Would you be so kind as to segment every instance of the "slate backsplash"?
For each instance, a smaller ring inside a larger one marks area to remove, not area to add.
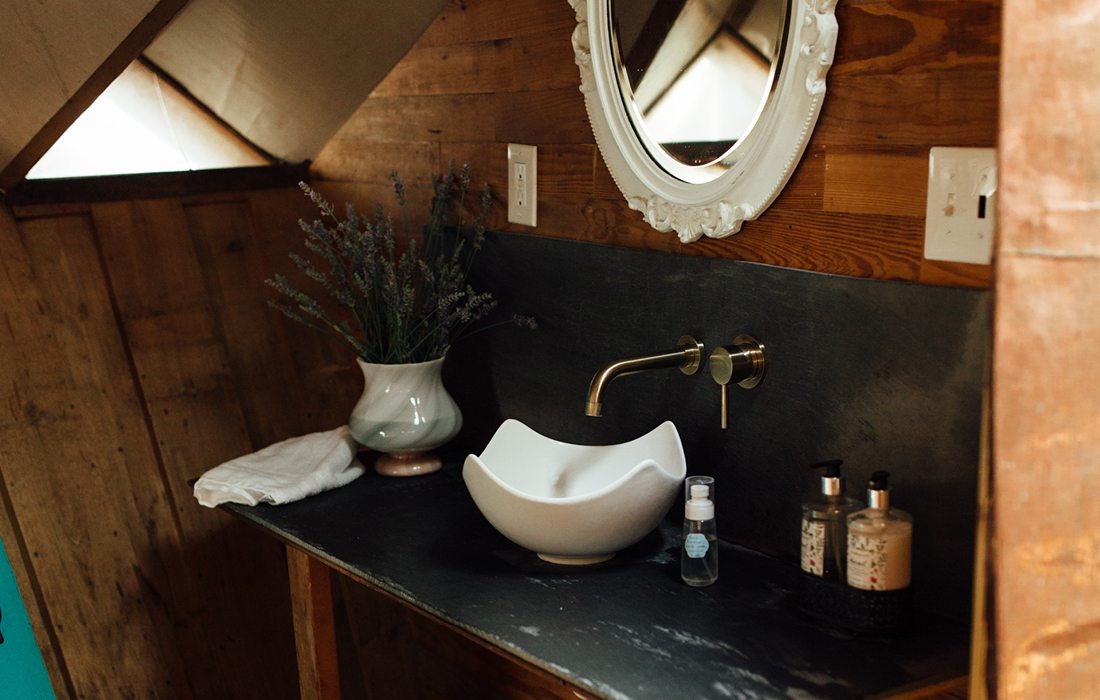
[[[465,412],[466,423],[457,443],[464,450],[480,452],[503,418],[518,418],[546,436],[566,441],[599,444],[633,439],[670,418],[679,428],[691,473],[716,476],[719,535],[725,539],[793,562],[798,559],[800,507],[820,483],[808,465],[827,458],[844,459],[849,493],[862,499],[868,474],[882,468],[892,472],[893,504],[914,514],[914,585],[918,604],[961,618],[969,613],[972,576],[981,395],[990,324],[988,292],[856,279],[719,259],[672,255],[515,234],[490,234],[477,260],[473,277],[502,300],[501,315],[517,311],[535,315],[541,326],[535,331],[509,327],[474,336],[454,349],[446,369],[446,381]],[[704,353],[746,332],[765,343],[769,374],[761,385],[750,391],[730,386],[730,428],[720,430],[720,390],[705,370],[688,377],[674,369],[621,377],[608,385],[601,419],[583,415],[585,393],[594,372],[607,361],[669,349],[687,332],[707,344]]]

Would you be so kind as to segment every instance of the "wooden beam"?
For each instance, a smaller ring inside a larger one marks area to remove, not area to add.
[[[1100,120],[1100,16],[1087,0],[1005,0],[1004,5],[999,152],[993,365],[994,646],[996,676],[990,680],[990,694],[1004,700],[1095,697],[1100,686],[1100,585],[1100,498],[1100,415],[1097,410],[1100,376],[1096,361],[1100,337],[1100,242],[1095,229],[1100,205],[1100,136],[1094,127]]]
[[[56,141],[128,65],[138,57],[146,47],[186,4],[189,0],[160,0],[107,57],[104,61],[0,172],[0,191],[6,191],[20,182]]]
[[[287,556],[298,661],[301,697],[305,700],[338,700],[341,696],[331,585],[331,571],[325,564],[294,547],[287,545]]]
[[[81,203],[115,201],[128,201],[169,197],[186,198],[213,193],[232,193],[256,190],[295,188],[298,182],[310,180],[307,162],[298,164],[283,164],[267,166],[252,166],[189,171],[30,180],[24,180],[6,193],[5,200],[13,207],[41,204]]]

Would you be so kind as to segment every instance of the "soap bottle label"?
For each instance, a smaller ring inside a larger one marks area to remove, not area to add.
[[[694,559],[700,559],[704,557],[709,549],[710,545],[705,535],[701,533],[691,533],[685,538],[684,547],[688,557]]]
[[[864,590],[897,590],[907,587],[910,582],[911,535],[907,533],[896,535],[881,535],[871,536],[849,533],[848,539],[847,578],[849,585]]]
[[[825,540],[826,526],[824,522],[811,520],[803,518],[802,523],[801,546],[801,567],[803,571],[819,576],[823,576],[824,570]]]

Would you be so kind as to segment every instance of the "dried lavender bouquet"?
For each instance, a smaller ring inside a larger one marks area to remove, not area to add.
[[[404,249],[399,251],[394,221],[379,204],[373,217],[363,217],[348,203],[343,218],[309,184],[299,183],[302,189],[319,208],[323,217],[312,222],[298,221],[306,235],[305,246],[318,261],[291,252],[290,259],[325,291],[333,304],[322,304],[280,273],[265,281],[281,294],[269,303],[290,318],[345,342],[364,362],[388,364],[415,363],[441,358],[460,337],[492,326],[474,326],[497,305],[490,292],[476,292],[468,281],[472,261],[484,238],[485,223],[492,201],[488,184],[483,187],[478,214],[469,228],[464,220],[465,201],[470,191],[470,170],[465,164],[457,174],[452,162],[445,173],[434,178],[429,220],[421,236],[408,236]],[[405,222],[406,191],[396,172],[390,172],[394,194]],[[522,315],[503,322],[535,327],[534,320]]]

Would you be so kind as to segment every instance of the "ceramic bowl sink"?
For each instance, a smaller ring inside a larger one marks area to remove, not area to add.
[[[618,551],[640,540],[657,526],[679,493],[687,469],[679,435],[673,423],[667,421],[645,435],[627,443],[604,446],[589,446],[564,443],[544,437],[517,420],[509,419],[502,424],[480,456],[470,454],[464,463],[463,478],[477,506],[492,525],[513,542],[538,554],[543,560],[563,564],[591,564],[609,559]]]

